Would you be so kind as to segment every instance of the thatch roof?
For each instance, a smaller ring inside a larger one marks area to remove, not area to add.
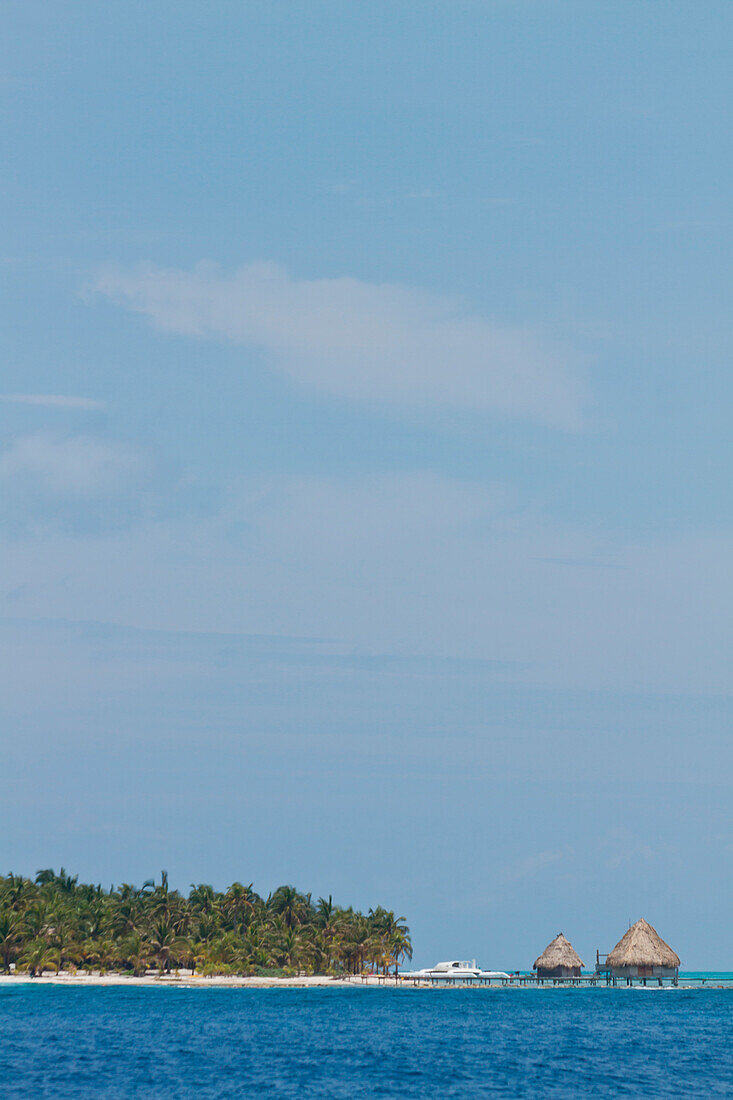
[[[534,963],[533,969],[543,969],[552,970],[559,967],[572,968],[583,968],[584,964],[570,943],[561,932],[547,947]]]
[[[637,966],[658,966],[672,968],[679,967],[680,961],[678,956],[647,921],[640,919],[629,929],[607,957],[607,965],[612,967]]]

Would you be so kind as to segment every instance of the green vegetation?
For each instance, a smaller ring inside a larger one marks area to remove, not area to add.
[[[409,931],[403,918],[383,908],[370,909],[368,915],[335,906],[330,897],[316,902],[291,886],[281,886],[265,899],[238,881],[222,893],[205,884],[193,885],[187,898],[169,887],[166,871],[157,885],[152,879],[139,888],[126,884],[109,890],[81,883],[62,869],[57,875],[52,869],[37,872],[35,881],[11,874],[0,878],[0,966],[6,971],[13,965],[36,976],[47,970],[121,971],[140,976],[152,968],[163,974],[183,967],[207,975],[295,974],[301,972],[323,974],[358,973],[366,968],[383,972],[412,955]]]

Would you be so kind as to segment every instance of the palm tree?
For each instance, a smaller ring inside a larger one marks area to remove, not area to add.
[[[42,938],[36,938],[29,943],[20,959],[21,964],[27,969],[31,976],[41,976],[45,969],[54,969],[58,971],[59,965],[58,950],[52,947]]]
[[[149,946],[138,933],[132,933],[121,945],[120,953],[123,964],[131,966],[134,976],[141,976],[148,968],[150,961],[150,950]]]
[[[189,904],[204,913],[210,913],[216,906],[217,896],[212,886],[207,884],[191,885],[191,889],[188,899]]]
[[[69,894],[73,893],[78,881],[78,876],[74,876],[68,875],[62,866],[56,879],[56,883],[58,890],[64,893]]]
[[[17,946],[21,943],[22,937],[21,923],[12,910],[0,911],[0,955],[2,955],[3,969],[8,971],[15,954]]]
[[[411,940],[409,934],[409,930],[405,928],[396,927],[392,933],[388,941],[391,958],[395,965],[395,976],[397,975],[400,962],[405,958],[412,960],[413,954]]]
[[[53,916],[53,925],[49,938],[59,954],[59,965],[62,969],[66,961],[75,965],[81,957],[80,947],[77,941],[77,928],[74,921],[70,918],[69,914],[62,909],[58,909]]]
[[[281,915],[289,929],[302,922],[303,916],[308,904],[307,899],[292,886],[282,885],[268,899],[267,906],[271,913]]]
[[[115,932],[119,936],[133,933],[139,929],[143,918],[143,907],[138,894],[122,893],[111,914],[111,925]]]
[[[25,905],[29,897],[33,895],[33,888],[32,884],[21,876],[17,876],[11,873],[4,879],[4,893],[8,907],[16,911],[22,909]]]
[[[291,927],[286,926],[281,932],[277,942],[277,949],[278,957],[282,965],[290,970],[296,970],[305,969],[312,952],[312,946],[304,932]]]
[[[375,932],[379,947],[379,959],[374,958],[376,963],[383,965],[385,976],[389,965],[395,964],[395,974],[400,959],[404,957],[412,958],[412,950],[408,927],[404,917],[395,917],[394,912],[390,910],[385,910],[380,906],[375,909],[370,909],[368,916],[369,923]]]
[[[201,942],[207,942],[213,939],[221,929],[216,913],[212,914],[194,915],[190,923],[190,929],[191,933],[195,939]]]
[[[242,963],[242,945],[233,932],[228,932],[205,945],[201,945],[195,958],[196,963],[208,974],[217,973],[225,973],[238,966],[241,971]]]
[[[319,898],[316,910],[318,924],[321,932],[323,943],[323,951],[325,959],[326,969],[331,970],[337,946],[339,928],[338,911],[334,905],[331,895],[327,899]]]
[[[170,922],[158,919],[152,927],[149,941],[152,956],[158,966],[160,975],[170,970],[172,960],[179,959],[184,954],[188,955],[192,952],[190,942],[184,937],[178,934],[177,930]]]
[[[372,952],[374,944],[373,934],[368,922],[363,916],[353,914],[349,911],[349,919],[344,920],[341,949],[344,964],[355,974],[361,971],[366,960]]]
[[[99,969],[102,973],[120,966],[121,960],[121,954],[118,946],[113,940],[107,939],[100,941],[97,947],[97,960]]]
[[[255,908],[255,904],[259,899],[252,889],[253,883],[244,886],[239,882],[235,882],[229,887],[222,900],[222,910],[227,919],[231,920],[235,932],[240,928],[244,930]]]

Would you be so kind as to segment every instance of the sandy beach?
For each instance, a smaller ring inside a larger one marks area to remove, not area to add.
[[[70,972],[46,973],[41,977],[32,977],[25,973],[0,975],[0,986],[27,984],[44,984],[70,986],[179,986],[205,988],[221,987],[248,988],[377,987],[398,985],[402,983],[392,977],[362,976],[347,978],[332,978],[327,976],[276,977],[218,976],[204,976],[181,970],[162,976],[151,973],[137,977],[120,973]]]

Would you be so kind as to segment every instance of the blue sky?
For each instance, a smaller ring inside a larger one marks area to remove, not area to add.
[[[0,808],[3,867],[23,872],[59,863],[97,881],[141,880],[165,866],[174,882],[252,880],[263,893],[285,880],[358,906],[384,903],[409,917],[419,963],[461,954],[492,966],[525,966],[561,928],[588,961],[644,914],[692,967],[729,965],[731,823],[731,267],[733,238],[729,5],[505,2],[303,3],[21,3],[7,5],[3,65],[3,364],[0,405],[0,675],[7,782]]]

